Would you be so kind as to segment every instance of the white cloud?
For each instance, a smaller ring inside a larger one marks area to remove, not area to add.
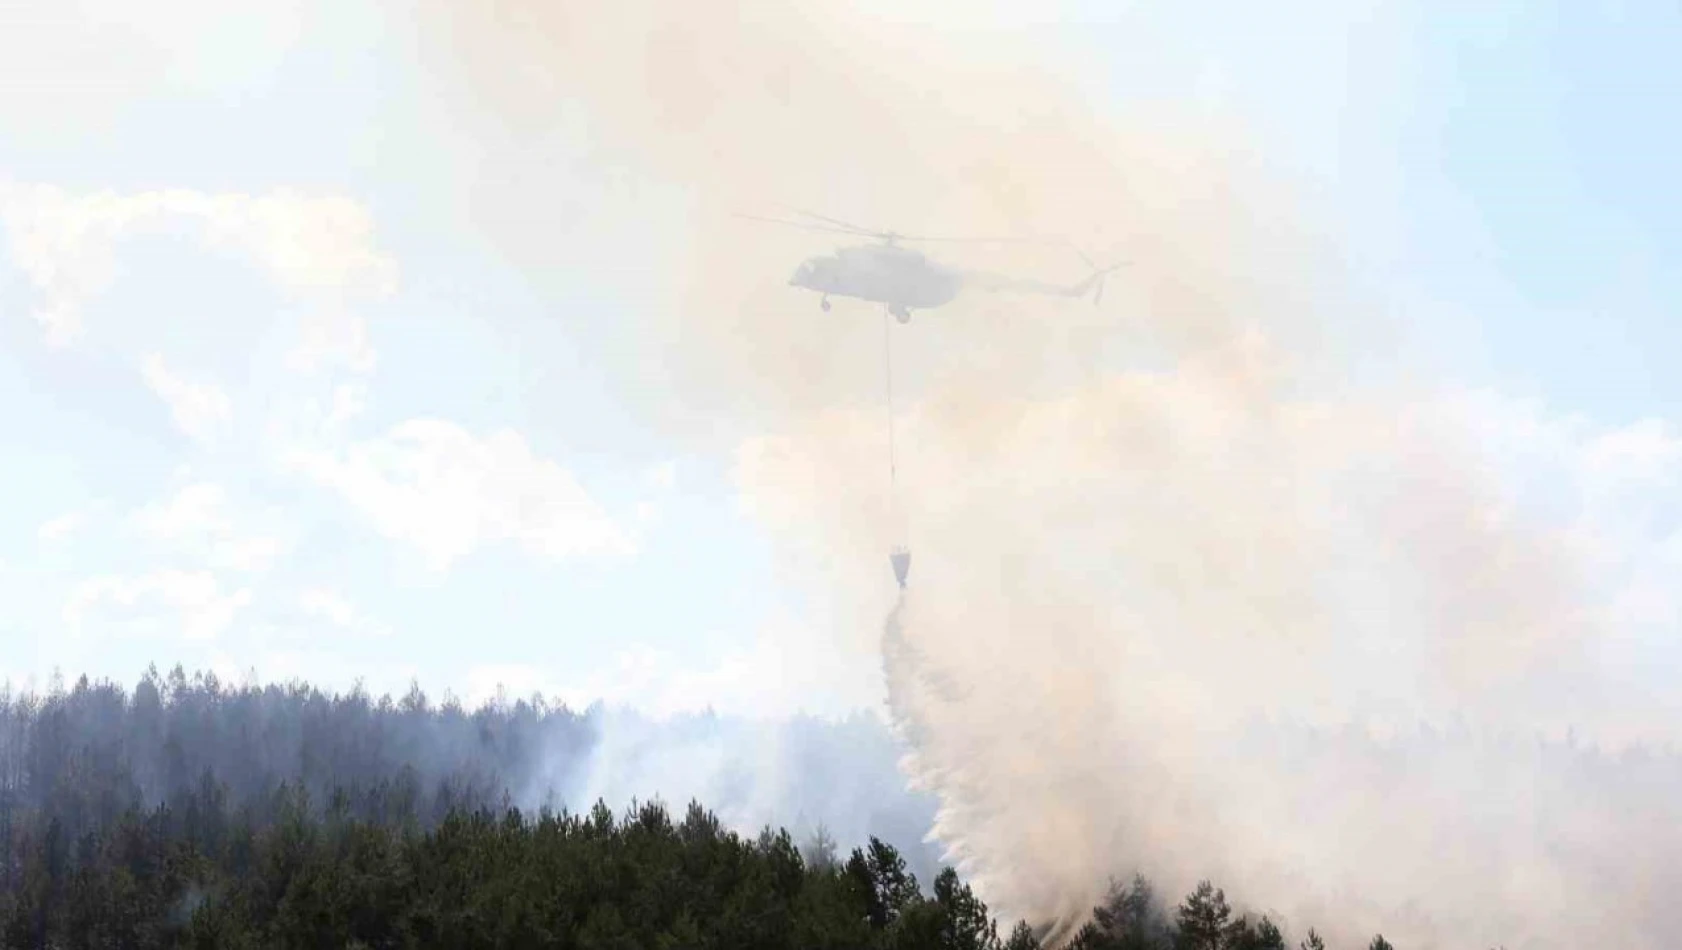
[[[166,403],[177,426],[192,439],[202,441],[207,439],[220,427],[232,420],[232,407],[228,396],[218,387],[212,384],[191,382],[173,373],[158,354],[150,354],[142,360],[142,371],[147,385]]]
[[[340,431],[347,423],[363,414],[367,407],[367,386],[355,383],[341,383],[334,388],[328,413],[324,422],[324,428],[330,433]]]
[[[180,489],[167,503],[149,505],[137,511],[132,517],[133,523],[145,533],[157,539],[173,541],[199,534],[220,533],[230,530],[231,524],[225,512],[226,494],[220,486],[208,483],[196,483]]]
[[[215,566],[248,572],[267,569],[286,547],[279,538],[240,531],[235,523],[226,493],[220,485],[201,482],[181,487],[168,501],[146,505],[131,515],[130,523],[145,536],[177,548],[193,551]]]
[[[302,372],[313,372],[334,364],[342,365],[355,372],[368,373],[374,369],[377,359],[368,337],[366,324],[360,317],[346,310],[321,308],[305,314],[300,323],[301,338],[298,347],[290,354],[289,363],[293,369]]]
[[[230,625],[237,614],[251,603],[251,591],[245,588],[224,595],[216,575],[206,571],[162,570],[135,576],[103,576],[91,578],[78,585],[64,611],[64,619],[71,629],[80,631],[90,617],[98,614],[115,623],[146,633],[165,633],[159,614],[174,614],[175,622],[170,625],[181,638],[193,641],[215,640]]]
[[[1609,489],[1621,486],[1641,487],[1665,490],[1673,488],[1682,472],[1682,439],[1665,420],[1647,419],[1593,438],[1585,445],[1581,467],[1586,477],[1593,480],[1596,488]]]
[[[675,490],[677,481],[677,465],[675,461],[668,460],[651,468],[645,475],[645,482],[651,489],[663,493],[667,493]]]
[[[376,636],[385,635],[388,631],[383,626],[374,622],[341,594],[325,588],[313,588],[302,591],[298,598],[298,606],[307,618],[328,623],[341,631]]]
[[[140,6],[119,0],[8,0],[0,6],[0,114],[6,115],[7,129],[25,141],[107,133],[127,106],[160,94],[206,93],[224,97],[267,82],[294,44],[309,31],[316,4],[266,1],[237,11],[202,0],[158,0]],[[112,160],[121,161],[125,157],[113,149]]]
[[[532,555],[551,559],[632,554],[636,544],[567,471],[555,463],[535,456],[520,433],[505,429],[482,439],[445,420],[413,420],[400,424],[383,437],[351,446],[343,452],[312,449],[291,452],[286,460],[307,477],[338,492],[385,536],[415,546],[435,568],[442,569],[488,543],[515,542]]]
[[[13,260],[42,298],[32,314],[53,344],[67,344],[82,335],[81,304],[106,289],[115,274],[115,249],[120,240],[182,224],[196,227],[208,247],[240,251],[253,257],[285,291],[307,299],[316,307],[306,315],[300,360],[308,367],[333,358],[343,359],[354,369],[368,369],[373,363],[360,318],[342,307],[340,296],[354,291],[386,296],[396,289],[396,261],[374,247],[372,219],[363,207],[347,198],[280,191],[260,196],[237,193],[211,194],[181,188],[129,193],[101,192],[75,193],[51,185],[0,183],[0,217],[4,222]]]
[[[306,615],[327,620],[339,626],[350,626],[356,618],[355,609],[342,597],[334,592],[323,589],[311,589],[300,594],[299,603]]]
[[[1670,530],[1682,513],[1682,498],[1674,490],[1682,480],[1682,435],[1667,421],[1646,418],[1620,427],[1597,427],[1578,417],[1550,417],[1537,405],[1484,392],[1448,395],[1440,411],[1466,427],[1470,440],[1479,446],[1504,486],[1514,495],[1598,532],[1615,530],[1621,535],[1618,549],[1668,542]]]
[[[67,540],[82,529],[90,518],[89,511],[72,511],[53,518],[42,524],[37,531],[37,536],[40,541],[51,544],[59,543]]]
[[[365,414],[369,404],[369,386],[362,378],[335,382],[330,392],[313,387],[310,391],[297,393],[295,398],[271,400],[264,426],[264,437],[274,451],[284,457],[288,451],[286,447],[342,444],[349,436],[350,424]]]
[[[653,527],[662,519],[664,502],[675,491],[677,480],[677,467],[675,461],[666,461],[650,468],[644,475],[643,484],[654,496],[638,503],[635,509],[635,517],[637,524],[643,528]]]
[[[231,569],[244,572],[259,572],[270,566],[284,550],[284,544],[277,538],[260,536],[218,538],[212,545],[211,554],[212,562]]]

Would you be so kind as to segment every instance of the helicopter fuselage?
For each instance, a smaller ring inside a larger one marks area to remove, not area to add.
[[[810,258],[800,265],[788,284],[821,293],[827,310],[829,296],[846,297],[884,304],[902,322],[908,321],[911,310],[938,307],[953,300],[962,289],[963,277],[957,272],[932,261],[920,252],[889,243],[842,248],[831,254]]]

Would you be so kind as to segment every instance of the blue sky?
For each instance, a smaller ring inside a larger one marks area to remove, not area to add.
[[[0,443],[11,489],[0,506],[3,673],[39,677],[53,666],[131,681],[151,661],[401,688],[408,678],[480,696],[491,682],[660,703],[788,704],[742,686],[777,661],[765,642],[798,606],[776,583],[768,540],[740,511],[726,458],[667,440],[601,358],[625,309],[646,305],[623,287],[646,277],[636,256],[601,254],[554,280],[566,290],[562,312],[471,227],[475,143],[455,133],[396,4],[275,2],[242,19],[193,0],[169,0],[142,18],[117,4],[38,2],[0,16],[0,212],[11,255],[0,261]],[[1128,7],[1071,3],[1062,20],[997,4],[964,29],[1031,29],[1104,105],[1165,100],[1239,120],[1273,171],[1297,184],[1345,254],[1358,294],[1405,327],[1408,355],[1465,387],[1488,387],[1610,430],[1682,411],[1682,382],[1669,370],[1678,349],[1678,136],[1665,114],[1682,84],[1682,17],[1671,4],[1401,3]],[[557,513],[532,529],[522,509],[469,498],[447,471],[482,450],[485,479],[514,468]],[[165,188],[281,205],[192,205],[100,237],[84,227],[101,192],[125,209]],[[428,471],[443,487],[405,509],[353,463],[362,448]],[[868,665],[808,698],[830,708],[867,701]],[[601,180],[580,160],[543,183],[588,205]],[[57,341],[35,316],[67,293],[80,335]],[[299,369],[300,327],[315,321],[335,334],[313,368]],[[410,420],[431,420],[413,445],[386,438]],[[435,504],[441,496],[478,507],[450,522]],[[347,424],[330,421],[334,401],[359,409]],[[821,658],[796,680],[826,683]],[[217,246],[203,236],[217,226],[234,236]]]

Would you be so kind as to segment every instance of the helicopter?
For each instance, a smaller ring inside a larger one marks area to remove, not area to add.
[[[876,243],[837,248],[833,253],[803,260],[787,284],[819,293],[822,311],[831,311],[830,296],[851,298],[880,304],[901,324],[909,324],[913,310],[938,308],[957,298],[968,286],[988,291],[1011,291],[1079,298],[1092,291],[1094,306],[1101,304],[1105,277],[1121,264],[1101,269],[1070,243],[1025,239],[952,238],[909,237],[892,231],[876,231],[810,212],[794,211],[803,221],[740,214],[736,217],[779,224],[815,231],[876,239]],[[901,242],[934,242],[1064,244],[1077,252],[1093,271],[1086,279],[1068,286],[959,269],[937,262],[918,250],[902,246]],[[884,352],[889,412],[889,489],[896,479],[894,455],[890,334],[884,317]],[[890,550],[889,561],[900,589],[905,590],[911,562],[910,549],[901,543]]]
[[[888,231],[873,230],[814,213],[801,211],[794,213],[811,221],[802,221],[745,215],[737,217],[823,232],[875,238],[878,243],[841,247],[832,253],[809,258],[800,264],[787,284],[821,294],[820,307],[827,313],[831,308],[830,296],[844,297],[882,304],[901,324],[909,323],[913,310],[934,309],[952,301],[969,286],[988,291],[1010,291],[1079,298],[1093,291],[1095,306],[1102,301],[1104,278],[1122,264],[1099,269],[1084,254],[1080,255],[1094,271],[1084,280],[1068,286],[955,269],[901,243],[949,242],[1046,244],[1051,242],[1017,239],[915,237]]]

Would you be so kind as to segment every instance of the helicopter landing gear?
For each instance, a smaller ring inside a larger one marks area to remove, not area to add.
[[[827,296],[824,296],[820,301],[820,306],[823,312],[828,312],[831,310],[831,304]]]
[[[902,305],[895,304],[888,307],[889,312],[895,317],[900,324],[909,324],[911,317],[910,310]]]

